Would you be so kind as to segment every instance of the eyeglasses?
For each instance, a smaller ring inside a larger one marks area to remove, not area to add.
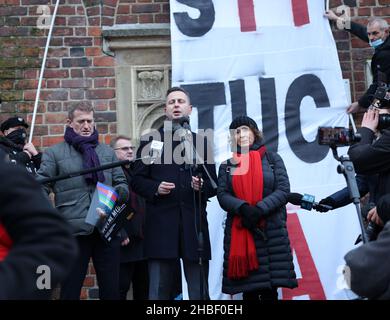
[[[371,36],[376,36],[381,32],[377,31],[372,31],[374,32],[367,32],[367,33],[368,36],[373,35]]]
[[[124,147],[119,147],[114,149],[114,150],[118,150],[127,151],[134,150],[135,148],[134,146],[128,147],[130,146],[126,146]]]

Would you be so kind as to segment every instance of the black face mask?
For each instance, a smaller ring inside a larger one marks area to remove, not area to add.
[[[14,143],[18,145],[23,145],[25,144],[25,140],[27,136],[27,134],[26,129],[22,128],[20,128],[8,134],[6,137]]]

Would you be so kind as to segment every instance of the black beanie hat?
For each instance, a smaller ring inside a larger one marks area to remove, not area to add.
[[[11,128],[19,126],[23,126],[27,129],[29,127],[28,125],[23,118],[19,117],[12,117],[8,119],[1,124],[0,130],[3,132],[8,129]]]
[[[232,122],[229,127],[230,130],[235,129],[239,127],[244,125],[247,126],[252,129],[259,131],[258,127],[255,121],[251,118],[247,116],[237,116]]]

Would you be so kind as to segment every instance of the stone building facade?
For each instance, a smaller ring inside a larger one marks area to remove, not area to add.
[[[165,91],[169,87],[171,66],[169,0],[61,0],[49,49],[37,116],[33,141],[36,146],[44,148],[63,140],[64,126],[69,106],[80,103],[91,105],[96,109],[97,127],[103,141],[108,143],[113,135],[124,134],[136,138],[145,130],[158,127],[163,121],[163,103]],[[2,101],[0,108],[0,122],[11,115],[20,114],[31,120],[41,64],[48,31],[38,26],[48,26],[49,20],[44,15],[48,7],[53,11],[56,0],[0,0],[0,97]],[[356,100],[365,90],[369,75],[365,66],[373,51],[366,44],[348,33],[333,28],[344,78],[350,80],[352,99]],[[380,16],[390,20],[390,0],[330,0],[330,7],[349,5],[353,20],[365,24],[370,16]],[[82,298],[97,298],[96,280],[91,266],[82,293]]]

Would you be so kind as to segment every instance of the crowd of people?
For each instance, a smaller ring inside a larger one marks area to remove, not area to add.
[[[229,126],[232,156],[221,164],[217,175],[211,143],[206,137],[192,132],[186,124],[192,111],[190,96],[183,88],[173,87],[168,90],[164,109],[166,120],[163,127],[142,137],[137,152],[131,138],[121,135],[112,140],[110,146],[100,143],[93,107],[77,105],[69,109],[64,141],[39,152],[32,143],[26,143],[28,125],[22,117],[12,117],[1,123],[0,152],[0,189],[0,299],[22,299],[49,298],[54,287],[60,284],[60,298],[64,300],[78,300],[91,258],[96,272],[100,300],[126,300],[131,285],[134,300],[172,300],[181,292],[177,285],[181,278],[180,259],[188,287],[188,299],[209,300],[208,280],[211,249],[207,218],[207,201],[215,195],[227,216],[224,233],[224,252],[222,292],[228,294],[243,293],[243,300],[278,300],[278,287],[293,288],[298,287],[286,223],[286,206],[290,188],[289,177],[280,154],[267,150],[264,137],[256,122],[245,114],[234,118]],[[377,240],[364,244],[348,253],[344,258],[351,271],[351,289],[361,296],[376,299],[390,299],[390,230],[390,128],[379,127],[380,114],[389,112],[390,105],[372,106],[379,83],[378,70],[390,77],[390,45],[388,23],[383,19],[371,18],[366,28],[353,22],[349,27],[342,21],[347,30],[368,42],[375,50],[372,60],[373,82],[363,97],[349,106],[347,112],[365,111],[359,131],[363,139],[349,148],[349,155],[355,166],[360,193],[370,195],[367,219],[383,228]],[[130,214],[119,232],[108,242],[103,239],[98,226],[85,222],[98,183],[113,187],[117,205],[125,204]],[[349,203],[348,190],[342,190],[323,199],[320,203],[336,209]],[[58,180],[58,176],[113,163],[127,159],[127,164]],[[49,285],[37,286],[37,269],[45,265],[50,269]],[[157,144],[162,152],[157,159],[143,161]],[[342,20],[331,10],[324,14],[332,21]]]

